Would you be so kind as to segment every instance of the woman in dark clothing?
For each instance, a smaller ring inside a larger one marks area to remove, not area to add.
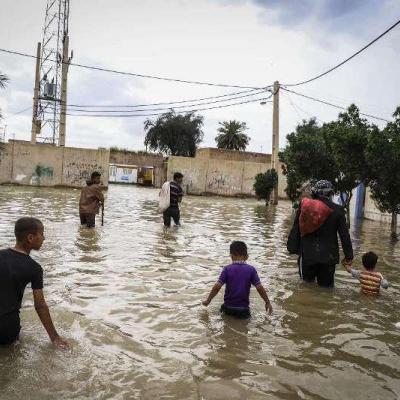
[[[314,282],[317,278],[318,285],[331,288],[334,284],[335,265],[339,263],[339,256],[338,233],[342,246],[346,263],[351,263],[353,256],[352,244],[346,222],[344,208],[333,203],[331,199],[334,193],[332,185],[330,182],[324,180],[316,183],[312,190],[312,199],[306,198],[302,199],[300,206],[295,219],[293,227],[288,238],[287,247],[290,253],[299,255],[299,273],[302,279],[309,282]]]

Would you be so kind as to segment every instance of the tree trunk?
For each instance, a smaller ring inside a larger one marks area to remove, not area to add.
[[[397,214],[396,212],[392,212],[391,227],[391,238],[397,240],[398,240],[397,231]]]
[[[351,224],[350,208],[350,204],[352,197],[352,192],[350,192],[348,193],[340,193],[340,198],[341,200],[346,213],[346,219],[347,227],[350,228]],[[345,194],[346,194],[346,201],[343,196]]]

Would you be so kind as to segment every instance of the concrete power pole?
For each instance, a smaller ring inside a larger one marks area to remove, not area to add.
[[[278,81],[275,80],[273,90],[273,109],[272,140],[271,169],[275,169],[278,174],[279,162],[278,158],[279,146],[279,92],[280,86]],[[276,205],[278,202],[278,187],[273,191],[272,198],[272,203]]]
[[[41,47],[39,75],[39,92],[37,96],[37,78],[36,76],[35,93],[34,98],[39,100],[37,104],[34,103],[33,112],[37,113],[32,117],[36,124],[33,123],[32,136],[31,142],[49,143],[55,146],[65,146],[65,125],[67,81],[67,76],[69,63],[68,56],[68,28],[70,8],[70,0],[46,0],[45,20]]]
[[[40,72],[41,50],[41,43],[39,42],[37,46],[36,66],[35,75],[35,82],[33,102],[32,122],[31,137],[31,143],[36,145],[36,138],[40,133],[41,125],[41,121],[37,119],[38,111],[39,100],[40,86]]]
[[[69,65],[71,61],[72,57],[68,57],[69,47],[69,37],[67,34],[64,39],[63,45],[62,68],[61,96],[61,110],[60,114],[59,137],[59,141],[58,146],[65,146],[66,126],[67,89],[67,84]]]

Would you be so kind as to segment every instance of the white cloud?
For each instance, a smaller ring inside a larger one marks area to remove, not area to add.
[[[377,3],[371,0],[369,7],[356,8],[350,12],[333,11],[328,7],[318,11],[302,22],[285,20],[285,4],[258,6],[255,1],[159,0],[145,1],[103,0],[71,1],[70,42],[75,62],[104,66],[121,70],[183,79],[259,86],[269,84],[278,79],[282,82],[298,81],[319,73],[352,53],[392,23],[391,15],[399,15],[400,3],[392,0]],[[389,117],[400,102],[398,67],[400,59],[400,34],[398,30],[391,33],[360,56],[328,76],[297,90],[346,106],[353,100],[363,111]],[[69,102],[79,104],[140,104],[218,95],[235,91],[231,89],[222,89],[125,77],[71,67],[69,85]],[[67,145],[94,147],[115,145],[133,148],[143,148],[143,118],[102,119],[69,116],[67,128]],[[0,15],[0,47],[34,53],[36,42],[40,40],[46,1],[3,0],[2,8],[8,11]],[[213,147],[218,120],[235,119],[247,122],[251,138],[250,151],[269,151],[271,147],[272,107],[254,104],[202,112],[205,118],[205,145]],[[0,106],[6,116],[29,106],[32,100],[34,61],[0,53],[0,69],[12,79],[7,90],[0,92]],[[321,121],[336,118],[337,111],[291,95],[292,102],[299,108],[295,110],[286,94],[282,92],[281,105],[281,144],[300,119],[315,114]],[[8,130],[19,138],[30,139],[30,117],[28,113],[7,120]]]

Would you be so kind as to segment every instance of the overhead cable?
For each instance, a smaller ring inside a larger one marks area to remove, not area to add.
[[[302,97],[323,104],[328,105],[337,109],[346,110],[348,108],[341,106],[319,99],[300,93],[283,87],[280,88],[285,91]],[[374,119],[386,122],[390,122],[390,121],[384,118],[373,115],[360,112],[360,115]]]
[[[242,94],[248,94],[246,93],[256,92],[260,89],[252,89],[249,90],[234,92],[222,95],[191,99],[174,101],[170,101],[155,103],[140,104],[130,105],[95,105],[73,104],[68,104],[69,107],[74,107],[95,108],[131,108],[152,106],[165,105],[179,104],[197,102],[209,100],[234,96]],[[273,86],[271,85],[261,89],[265,91],[266,90]]]
[[[201,81],[179,79],[143,74],[129,72],[125,71],[121,71],[113,69],[100,67],[68,62],[68,65],[90,70],[94,70],[104,72],[112,73],[127,76],[131,76],[135,77],[152,79],[156,80],[173,82],[189,84],[210,86],[217,87],[233,88],[248,89],[260,89],[263,87],[247,86],[238,85],[219,83],[213,83]],[[17,51],[0,48],[0,52],[36,59],[37,57],[33,55]]]
[[[340,67],[361,53],[376,42],[387,34],[397,26],[400,24],[400,19],[396,22],[386,30],[362,48],[352,55],[333,67],[326,71],[314,77],[307,80],[296,83],[290,84],[284,84],[284,86],[289,87],[293,87],[303,85],[309,83],[318,79],[326,75]]]
[[[13,113],[7,117],[4,117],[5,120],[9,119],[15,116],[23,113],[27,111],[32,109],[32,106],[30,106],[22,110],[18,111],[14,113]]]
[[[172,108],[176,109],[201,106],[206,106],[212,104],[220,103],[224,103],[233,100],[255,96],[265,92],[262,89],[261,91],[257,91],[253,93],[240,96],[233,96],[226,99],[221,99],[208,102],[199,103],[191,104],[187,104],[175,106],[170,105],[169,107],[148,108],[121,110],[88,110],[84,108],[69,108],[72,106],[68,106],[68,110],[75,112],[100,113],[134,113],[138,112],[159,111],[168,110]]]
[[[66,113],[66,115],[71,116],[87,117],[106,118],[122,118],[145,117],[150,117],[157,116],[165,114],[165,112],[159,112],[161,113],[139,114],[120,114],[116,115],[116,114],[109,115],[101,114],[76,114]],[[204,108],[200,108],[185,110],[180,111],[180,113],[193,113],[201,111],[224,108],[239,105],[269,100],[273,96],[271,95],[266,98],[260,98],[239,102]],[[172,111],[175,109],[171,108],[168,110]]]

